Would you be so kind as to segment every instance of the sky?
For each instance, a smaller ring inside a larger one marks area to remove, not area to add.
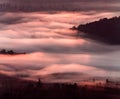
[[[119,5],[120,5],[120,1],[118,0],[113,0],[115,1],[111,0],[0,0],[0,3],[10,4],[12,6],[16,5],[19,6],[23,6],[21,7],[22,11],[27,11],[25,10],[26,8],[28,12],[28,10],[31,11],[33,10],[29,10],[31,9],[35,9],[33,11],[101,11],[99,12],[103,11],[101,12],[106,11],[115,11],[115,12],[120,10]],[[8,5],[6,9],[7,9],[9,12],[10,8]],[[12,9],[12,11],[14,10],[16,9]],[[24,6],[26,7],[23,7]]]
[[[16,52],[25,52],[28,54],[11,56],[12,55],[0,55],[0,73],[11,76],[15,76],[20,78],[29,79],[35,80],[39,78],[46,82],[78,82],[85,79],[96,78],[100,79],[107,78],[113,78],[117,79],[120,78],[120,46],[118,45],[110,45],[90,39],[84,38],[84,34],[78,35],[78,31],[73,31],[69,29],[73,26],[78,26],[78,25],[98,20],[105,17],[109,18],[120,15],[120,9],[119,5],[120,1],[118,0],[60,0],[0,0],[0,4],[10,4],[13,8],[7,5],[0,10],[0,49],[14,50]],[[15,7],[13,6],[17,5],[17,9],[12,9]],[[24,4],[25,8],[21,8]]]

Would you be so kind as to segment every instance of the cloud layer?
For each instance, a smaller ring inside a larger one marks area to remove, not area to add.
[[[68,81],[72,82],[77,81],[82,81],[82,80],[91,78],[96,77],[107,78],[105,77],[119,78],[119,70],[120,72],[119,63],[120,65],[119,59],[115,59],[119,57],[120,57],[119,55],[120,51],[112,53],[112,56],[114,53],[114,55],[111,59],[111,54],[94,55],[90,54],[67,54],[69,55],[63,54],[58,54],[44,53],[42,52],[23,55],[9,56],[0,55],[0,73],[1,73],[13,76],[18,76],[16,77],[31,79],[36,80],[37,78],[41,78],[43,81],[48,82],[64,82]]]
[[[34,79],[40,78],[44,81],[49,82],[47,81],[54,82],[68,82],[79,81],[90,78],[95,77],[100,77],[102,78],[107,77],[120,78],[119,74],[120,68],[119,69],[120,60],[119,62],[120,55],[119,57],[120,51],[119,52],[120,46],[112,46],[97,42],[90,39],[84,38],[84,34],[81,33],[81,35],[79,38],[76,31],[68,29],[75,25],[76,26],[85,23],[97,20],[101,18],[106,17],[110,18],[111,17],[120,15],[119,10],[119,1],[117,0],[113,2],[113,0],[109,0],[109,2],[104,0],[99,1],[93,0],[92,1],[86,0],[66,0],[62,1],[58,0],[41,0],[29,0],[29,4],[27,0],[1,0],[0,2],[1,4],[5,3],[8,5],[17,5],[18,9],[24,4],[27,9],[32,6],[32,9],[35,9],[34,12],[30,10],[29,13],[22,12],[18,13],[17,10],[9,9],[9,6],[3,7],[0,13],[0,49],[11,49],[17,52],[28,52],[24,55],[17,55],[13,56],[7,55],[0,55],[0,73],[23,78]],[[41,9],[36,9],[37,5],[40,5]],[[80,12],[72,12],[74,10]],[[100,5],[94,6],[96,4]],[[69,10],[70,12],[65,12]],[[108,2],[107,4],[104,2]]]

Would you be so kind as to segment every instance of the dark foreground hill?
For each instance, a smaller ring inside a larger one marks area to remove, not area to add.
[[[103,87],[101,86],[87,87],[89,86],[78,86],[77,84],[61,83],[43,83],[39,80],[38,82],[27,81],[23,81],[19,79],[10,77],[9,76],[1,75],[0,76],[0,99],[120,99],[120,90],[119,88],[115,88],[109,87],[107,85]]]
[[[120,44],[120,17],[112,17],[114,18],[106,19],[108,18],[101,19],[98,21],[96,21],[82,25],[80,25],[76,28],[77,30],[85,33],[91,37],[92,37],[97,40],[98,40],[111,44]]]

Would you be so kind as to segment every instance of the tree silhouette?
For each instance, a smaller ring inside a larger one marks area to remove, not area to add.
[[[2,54],[6,54],[7,53],[5,49],[2,49],[0,52]]]

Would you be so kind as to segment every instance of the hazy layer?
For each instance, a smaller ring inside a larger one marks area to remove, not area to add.
[[[93,21],[105,17],[112,17],[120,14],[117,12],[107,12],[99,13],[92,11],[88,12],[61,12],[49,13],[45,12],[23,13],[1,12],[0,15],[0,49],[11,49],[17,52],[26,52],[29,54],[12,56],[8,55],[0,55],[0,73],[2,73],[14,76],[25,78],[35,79],[40,78],[45,81],[51,81],[49,82],[57,81],[61,82],[62,81],[79,81],[84,79],[88,79],[93,77],[102,78],[106,77],[115,78],[120,78],[120,65],[119,67],[120,61],[120,46],[116,46],[108,45],[95,41],[86,38],[82,38],[83,35],[78,37],[77,31],[73,31],[68,28],[72,27],[72,26],[81,24]]]

